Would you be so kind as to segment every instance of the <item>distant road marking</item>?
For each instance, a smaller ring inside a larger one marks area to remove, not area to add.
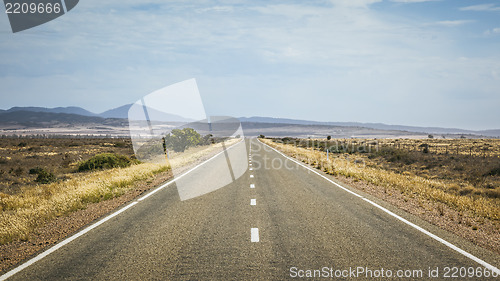
[[[254,175],[250,175],[250,178],[254,178]]]
[[[254,169],[251,167],[248,169],[251,171]]]
[[[203,162],[181,175],[173,179],[131,203],[93,224],[65,239],[40,254],[8,272],[0,276],[0,281],[6,280],[16,274],[40,260],[44,258],[54,252],[97,227],[106,222],[137,204],[139,202],[145,199],[171,184],[176,180],[181,178],[185,176],[196,169],[205,164],[224,152],[223,150],[207,160]],[[234,147],[244,141],[244,139],[236,143],[226,149],[226,150],[230,149]]]
[[[251,163],[248,165],[252,166],[252,163]]]
[[[480,259],[445,240],[415,224],[410,222],[398,215],[385,208],[366,198],[352,191],[351,191],[328,178],[311,168],[294,159],[289,157],[281,152],[270,146],[261,142],[261,144],[265,145],[284,157],[311,171],[316,174],[342,189],[353,195],[360,198],[383,211],[388,214],[419,231],[452,249],[476,262],[480,264],[486,268],[500,275],[500,269]]]
[[[250,188],[255,188],[255,184],[250,184]]]
[[[256,199],[251,199],[250,205],[255,206],[256,204]]]
[[[251,242],[259,242],[259,232],[258,228],[251,228]]]

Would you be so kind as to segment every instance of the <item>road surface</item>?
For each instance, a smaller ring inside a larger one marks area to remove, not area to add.
[[[347,279],[364,280],[370,277],[392,275],[392,280],[429,280],[429,270],[440,277],[431,280],[442,280],[449,266],[449,275],[453,274],[455,266],[459,275],[460,268],[482,270],[481,265],[466,255],[470,254],[493,266],[498,267],[499,256],[477,248],[460,239],[358,191],[359,197],[337,186],[324,178],[268,148],[255,139],[248,139],[238,145],[247,145],[248,157],[231,161],[245,161],[251,164],[243,175],[228,185],[205,195],[181,201],[174,183],[141,200],[133,202],[129,208],[63,246],[57,250],[13,275],[9,280],[272,280],[295,279],[314,274],[333,279],[343,275]],[[221,173],[227,173],[228,163],[222,154],[181,178],[184,185],[190,181],[198,186],[204,182],[218,182]],[[370,203],[367,199],[388,209],[464,250],[464,255]],[[408,278],[399,278],[395,275],[406,275]]]

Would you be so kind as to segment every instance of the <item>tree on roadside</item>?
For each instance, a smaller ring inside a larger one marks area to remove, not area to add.
[[[166,147],[172,149],[177,152],[183,152],[189,147],[198,145],[201,141],[201,135],[192,128],[186,128],[182,129],[174,129],[164,138],[165,140],[164,142]]]

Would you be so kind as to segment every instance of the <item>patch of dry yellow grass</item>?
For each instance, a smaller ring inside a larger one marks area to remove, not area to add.
[[[52,219],[86,207],[88,203],[98,202],[119,196],[131,189],[136,182],[146,180],[157,174],[168,170],[171,166],[166,164],[144,163],[125,168],[118,168],[96,172],[72,175],[70,180],[44,185],[27,186],[19,193],[15,195],[0,194],[0,245],[19,239],[26,240],[36,227],[41,225]],[[192,148],[185,152],[172,155],[170,163],[178,167],[190,165],[199,161],[204,157],[221,149],[221,143],[215,145]],[[230,146],[240,140],[232,139],[225,142],[226,146]]]
[[[0,197],[0,243],[3,244],[18,239],[27,239],[33,229],[51,219],[85,207],[89,203],[97,202],[119,196],[123,194],[130,189],[133,183],[149,178],[158,173],[165,171],[170,167],[163,165],[146,163],[124,168],[118,168],[79,175],[67,181],[27,188],[20,193],[12,196],[4,195]]]
[[[448,189],[452,188],[457,184],[435,179],[430,179],[410,174],[399,174],[386,170],[373,167],[367,167],[361,164],[357,164],[352,161],[341,156],[335,157],[331,157],[328,161],[325,153],[315,150],[296,147],[291,145],[287,145],[275,143],[270,140],[261,139],[261,141],[305,163],[309,164],[330,174],[337,175],[337,174],[361,180],[381,187],[385,189],[395,189],[409,196],[443,203],[461,212],[472,212],[482,217],[494,220],[500,220],[500,208],[499,199],[479,197],[462,196],[446,192]]]

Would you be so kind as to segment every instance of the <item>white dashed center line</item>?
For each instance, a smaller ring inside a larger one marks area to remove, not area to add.
[[[250,205],[255,206],[256,204],[256,199],[251,199],[250,204]]]
[[[250,184],[250,188],[255,188],[255,184]]]
[[[251,171],[254,169],[251,167],[248,169]]]
[[[258,228],[251,228],[251,242],[259,242],[259,232]]]
[[[250,175],[250,178],[254,178],[254,175]]]

